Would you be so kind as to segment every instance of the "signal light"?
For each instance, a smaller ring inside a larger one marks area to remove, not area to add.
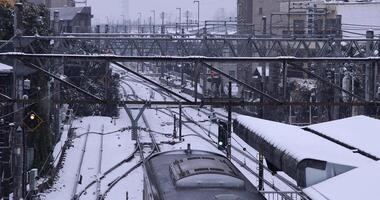
[[[228,133],[227,128],[228,130],[227,123],[225,122],[220,121],[219,123],[218,132],[218,149],[221,150],[225,150],[227,146]]]
[[[32,112],[27,113],[23,121],[24,125],[25,128],[30,132],[32,132],[39,128],[43,122],[43,121],[35,112],[31,111]]]

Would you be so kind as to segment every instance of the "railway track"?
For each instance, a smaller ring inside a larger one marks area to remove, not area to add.
[[[138,162],[123,174],[112,181],[107,185],[107,188],[103,194],[99,195],[98,200],[102,200],[106,199],[107,195],[112,189],[114,187],[123,179],[127,177],[128,175],[141,166],[144,167],[145,161],[145,159],[151,155],[156,152],[160,152],[160,149],[158,144],[152,132],[148,131],[147,132],[151,141],[150,150],[147,156],[144,153],[145,146],[143,142],[141,142],[139,135],[137,136],[136,141],[136,149],[135,153],[139,152],[140,159]],[[134,120],[132,110],[130,109],[125,105],[124,104],[124,109],[129,117],[131,122]],[[141,116],[146,129],[150,130],[150,126],[148,121],[145,115],[143,113]],[[132,93],[134,98],[137,98],[135,90],[129,84],[125,82],[124,84],[129,87]],[[129,96],[124,87],[123,90],[124,96],[128,98]]]
[[[308,199],[308,197],[302,193],[302,191],[295,185],[289,181],[285,178],[277,174],[276,173],[275,177],[286,185],[291,189],[294,190],[297,195],[304,199]],[[232,146],[233,150],[237,152],[250,161],[257,165],[261,165],[259,161],[256,157],[237,147]],[[259,175],[246,165],[245,162],[235,156],[232,156],[232,160],[239,164],[239,165],[259,179],[260,179]],[[217,133],[211,132],[205,127],[196,122],[193,118],[184,112],[183,111],[183,116],[187,121],[192,121],[201,129],[205,132],[209,132],[214,138],[217,138]],[[217,149],[217,144],[208,138],[204,136],[204,133],[197,131],[185,123],[184,126],[206,141],[212,145]],[[165,93],[148,84],[143,82],[138,83],[150,88],[159,94],[165,99],[167,98],[163,96],[167,96],[175,100],[179,100],[172,96]],[[280,192],[281,190],[275,186],[268,180],[264,179],[263,182],[272,189],[276,192]],[[213,111],[208,109],[203,108],[198,111],[206,115],[212,115]],[[174,112],[170,108],[166,108],[170,112],[168,113],[161,110],[159,111],[173,118]],[[285,193],[279,193],[280,196],[285,199],[290,200],[294,197],[293,196],[289,196]],[[217,113],[217,118],[225,120],[227,117],[223,114]],[[264,165],[265,172],[272,174],[271,170]],[[196,108],[190,107],[194,110]],[[232,138],[235,140],[236,142],[236,138]],[[134,77],[131,79],[135,79]]]
[[[81,174],[83,163],[84,158],[86,151],[87,143],[89,135],[90,129],[91,128],[90,125],[88,125],[86,133],[85,139],[81,152],[80,161],[76,172],[75,181],[72,192],[71,199],[75,199],[74,200],[78,198],[77,195],[78,185],[81,181]]]
[[[97,180],[96,191],[96,199],[100,199],[99,198],[101,194],[101,179],[99,177],[100,173],[101,175],[102,167],[103,150],[104,140],[104,125],[102,125],[102,129],[101,132],[102,132],[100,140],[99,157],[98,166],[97,177],[96,182]]]

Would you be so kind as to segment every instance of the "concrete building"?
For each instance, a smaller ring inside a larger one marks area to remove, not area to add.
[[[37,4],[45,4],[48,8],[63,7],[75,7],[75,1],[73,0],[28,0],[29,2]]]
[[[270,21],[270,32],[274,32],[278,34],[289,35],[300,37],[342,37],[341,28],[341,16],[336,14],[334,10],[329,8],[324,1],[320,0],[313,1],[285,2],[280,3],[280,12],[271,14]],[[279,19],[283,19],[286,18],[287,23],[279,23]]]
[[[325,37],[329,35],[340,36],[339,28],[341,20],[340,22],[339,14],[335,13],[333,7],[328,5],[322,0],[315,0],[311,1],[301,0],[238,0],[238,20],[240,24],[251,23],[255,25],[254,30],[250,31],[244,30],[240,27],[240,33],[247,33],[251,32],[259,37],[264,35],[267,37],[286,37],[290,36],[305,37]]]
[[[91,7],[60,7],[58,8],[50,8],[50,16],[52,28],[58,33],[66,32],[69,33],[82,33],[91,32],[91,19],[93,16],[91,13]]]

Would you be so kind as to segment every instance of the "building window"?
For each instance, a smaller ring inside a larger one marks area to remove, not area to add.
[[[259,9],[259,15],[263,15],[263,8],[261,6]]]

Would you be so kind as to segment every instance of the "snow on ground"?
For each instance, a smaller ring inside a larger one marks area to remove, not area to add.
[[[308,188],[304,189],[305,193],[314,200],[352,200],[367,199],[365,200],[374,199],[379,199],[379,194],[380,166],[380,161],[375,162],[375,163],[365,166],[357,168],[346,173],[342,174],[330,179]]]
[[[380,120],[379,120],[365,116],[357,116],[349,118],[327,122],[316,124],[307,127],[318,132],[324,135],[337,140],[371,154],[379,158],[380,158],[380,149],[378,141],[380,141]]]
[[[253,132],[255,132],[258,136],[262,137],[279,148],[280,149],[285,151],[300,161],[308,158],[351,166],[361,166],[373,162],[373,160],[353,152],[326,139],[320,137],[312,133],[305,131],[298,127],[271,121],[241,115],[237,117],[238,121]]]
[[[131,131],[117,132],[103,136],[103,147],[101,167],[99,174],[99,164],[101,141],[101,135],[97,134],[86,134],[86,132],[102,132],[104,126],[104,133],[109,133],[131,125],[130,121],[127,114],[124,109],[120,109],[120,117],[112,122],[111,118],[98,116],[86,117],[73,121],[73,127],[77,128],[74,135],[81,136],[73,140],[73,146],[67,152],[65,162],[57,180],[51,189],[40,195],[44,199],[64,200],[71,199],[75,190],[75,184],[78,178],[77,172],[79,167],[84,146],[85,148],[83,163],[80,172],[82,176],[82,184],[78,184],[76,194],[79,194],[90,182],[95,181],[109,169],[116,164],[128,157],[135,150],[135,141],[131,140]],[[145,110],[144,114],[149,122],[150,128],[153,132],[153,134],[160,145],[161,151],[166,151],[186,148],[188,143],[191,143],[191,148],[225,154],[205,140],[211,140],[215,144],[217,140],[217,133],[218,129],[217,125],[209,121],[209,115],[202,112],[198,112],[197,108],[193,108],[187,107],[182,110],[185,115],[189,116],[190,120],[183,118],[184,122],[183,131],[184,141],[178,144],[178,139],[174,139],[169,135],[173,133],[173,119],[168,109],[156,109],[153,107]],[[127,191],[129,199],[134,199],[138,200],[142,199],[143,183],[142,167],[139,167],[121,181],[107,194],[106,199],[125,199]],[[257,165],[253,160],[257,159],[257,152],[233,133],[232,145],[238,148],[232,150],[234,156],[245,163],[245,166],[240,166],[238,163],[234,162],[237,167],[244,173],[253,184],[257,186],[258,179],[243,167],[247,167],[257,172]],[[126,78],[121,85],[130,96],[132,93],[131,89],[126,84],[130,84],[140,98],[148,100],[150,99],[159,100],[172,100],[168,97],[165,97],[137,81],[133,81]],[[102,179],[100,183],[100,193],[104,193],[108,187],[107,185],[126,172],[140,160],[139,154],[136,154],[134,158],[129,162],[123,164]],[[265,172],[265,177],[278,188],[288,192],[290,188],[269,173]],[[95,199],[96,195],[97,183],[88,188],[79,199]],[[149,141],[148,133],[140,130],[139,135],[142,141]],[[137,115],[138,110],[133,108],[132,112],[133,116]],[[174,114],[178,115],[178,109],[170,109]],[[264,185],[267,191],[272,191],[268,185]],[[216,109],[217,112],[224,113],[223,109]],[[175,140],[177,143],[173,145],[168,143]],[[142,107],[130,105],[131,108]],[[144,150],[148,156],[149,149]],[[88,137],[86,147],[85,144],[86,136]],[[241,152],[245,147],[247,151]],[[144,125],[140,120],[139,125]]]
[[[77,173],[81,158],[82,153],[85,143],[86,133],[87,131],[101,133],[104,125],[104,133],[111,132],[118,130],[121,128],[128,126],[128,121],[126,121],[126,115],[122,111],[120,118],[114,121],[110,118],[106,117],[86,117],[73,121],[73,128],[76,128],[75,135],[80,137],[74,139],[72,148],[68,149],[64,165],[59,174],[58,179],[50,190],[43,194],[41,194],[42,199],[68,200],[72,198],[75,185],[77,178]],[[126,132],[117,132],[115,133],[104,136],[103,153],[103,158],[101,167],[103,172],[107,170],[112,166],[124,159],[134,151],[134,144],[130,139],[130,133]],[[83,164],[81,168],[82,184],[78,184],[77,193],[84,189],[87,184],[94,180],[99,176],[98,171],[98,165],[100,154],[100,144],[101,136],[97,134],[88,134],[88,139],[83,158]],[[102,182],[106,183],[125,171],[131,167],[126,165],[115,171],[115,174],[111,174]],[[95,199],[95,184],[83,195],[81,199]],[[106,189],[102,188],[102,192]],[[106,187],[103,183],[102,186]]]
[[[3,63],[0,63],[0,72],[3,73],[8,73],[12,71],[13,69],[14,68],[10,66]]]

